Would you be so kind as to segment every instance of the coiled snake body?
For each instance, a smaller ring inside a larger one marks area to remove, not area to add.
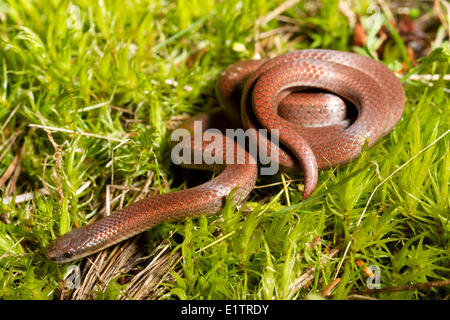
[[[304,200],[312,193],[317,182],[318,169],[348,162],[357,157],[367,139],[370,147],[394,127],[400,118],[404,107],[404,92],[400,83],[392,72],[381,63],[357,54],[328,50],[299,50],[268,60],[255,60],[239,62],[230,66],[220,77],[217,83],[217,93],[218,99],[228,117],[234,125],[249,128],[267,128],[269,132],[277,132],[281,147],[274,145],[264,136],[256,137],[260,143],[263,139],[272,150],[277,150],[279,164],[282,168],[292,170],[301,167],[305,175]],[[252,157],[244,150],[247,160],[242,164],[228,163],[197,166],[219,173],[215,178],[199,186],[185,190],[144,199],[89,225],[73,230],[58,238],[46,248],[47,257],[57,263],[69,262],[92,254],[163,222],[217,212],[222,208],[227,197],[235,188],[234,203],[239,202],[246,198],[255,185],[258,173],[258,164],[248,160]],[[205,129],[215,126],[215,121],[224,117],[217,115],[198,115],[181,126],[192,130],[193,120],[201,121]],[[228,140],[233,152],[242,151],[242,146],[224,137],[224,145]],[[353,115],[348,109],[349,104],[357,108]],[[192,144],[191,148],[206,148],[204,142],[200,147]]]

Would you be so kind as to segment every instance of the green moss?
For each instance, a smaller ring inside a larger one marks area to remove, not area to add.
[[[215,79],[228,64],[255,55],[254,33],[277,29],[286,22],[274,19],[255,29],[254,22],[280,5],[281,1],[177,1],[177,5],[156,1],[71,1],[72,5],[59,1],[0,1],[0,177],[4,173],[16,155],[21,154],[21,169],[14,194],[34,192],[45,186],[50,192],[20,204],[0,203],[0,299],[56,299],[65,269],[46,260],[42,250],[54,237],[84,224],[103,207],[105,185],[146,180],[149,171],[156,173],[151,187],[160,192],[170,192],[175,175],[168,156],[169,123],[171,116],[208,110],[217,106],[214,91]],[[183,256],[176,268],[183,270],[182,276],[171,270],[175,280],[167,285],[168,291],[164,298],[199,299],[304,299],[308,293],[319,294],[337,275],[342,279],[332,293],[333,298],[345,299],[353,292],[365,289],[366,278],[356,260],[380,267],[382,288],[449,278],[449,195],[448,190],[450,159],[448,135],[436,142],[449,128],[448,80],[440,79],[430,85],[410,78],[418,74],[448,74],[449,43],[441,40],[432,51],[403,77],[407,100],[403,118],[391,133],[352,164],[321,172],[318,188],[310,199],[302,203],[297,181],[287,187],[291,205],[287,206],[283,185],[254,190],[247,205],[252,209],[248,214],[229,205],[222,211],[223,221],[217,221],[218,215],[162,225],[149,232],[152,240],[168,239]],[[352,29],[346,16],[338,9],[339,1],[308,2],[304,0],[283,14],[299,28],[298,38],[276,34],[271,45],[262,49],[267,56],[295,49],[315,47],[354,51],[373,56],[378,48],[376,30],[368,29],[369,42],[365,48],[352,48]],[[382,60],[392,68],[410,62],[403,41],[397,33]],[[449,291],[430,289],[379,294],[374,297],[387,299],[402,298],[411,299],[444,298]],[[365,1],[352,9],[366,25],[372,16],[367,9],[376,2]],[[300,275],[314,267],[312,287],[296,289],[295,284]],[[98,299],[115,299],[123,287],[111,282],[106,292],[97,294]],[[384,179],[413,157],[409,163],[380,185],[378,172]],[[51,133],[54,145],[42,125],[65,129]],[[432,9],[421,6],[410,13],[416,17]],[[337,255],[321,263],[332,248],[341,248]],[[182,244],[177,244],[170,235],[174,232],[182,236]],[[262,205],[255,200],[272,195],[271,201]],[[0,186],[0,197],[6,197],[6,186]],[[125,204],[133,202],[133,197],[126,195]],[[351,245],[344,256],[344,250],[351,240]],[[384,18],[389,12],[381,11]],[[259,185],[268,183],[261,179]]]

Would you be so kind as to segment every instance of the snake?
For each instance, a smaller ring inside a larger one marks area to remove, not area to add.
[[[397,76],[381,62],[359,54],[325,49],[305,49],[293,51],[270,59],[247,60],[234,63],[221,73],[216,83],[217,100],[222,108],[218,111],[199,114],[185,121],[178,127],[193,132],[193,125],[196,121],[201,123],[205,132],[212,128],[236,128],[255,129],[257,144],[266,144],[273,161],[277,161],[281,170],[302,172],[304,176],[303,199],[309,198],[317,183],[319,170],[350,162],[359,156],[365,144],[370,147],[392,130],[401,118],[405,103],[404,90]],[[257,159],[245,147],[223,134],[223,150],[235,154],[242,151],[246,158],[244,162],[228,161],[221,163],[184,163],[183,167],[214,171],[214,178],[197,186],[174,192],[147,197],[90,224],[72,230],[56,238],[45,250],[46,256],[55,263],[66,263],[89,256],[162,223],[219,212],[231,197],[234,205],[243,203],[255,186],[260,166]],[[211,141],[194,143],[192,139],[186,143],[194,151],[204,151]],[[277,138],[278,144],[272,143],[271,134]],[[261,128],[269,134],[259,134]]]

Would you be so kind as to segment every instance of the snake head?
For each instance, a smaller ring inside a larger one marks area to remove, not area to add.
[[[54,240],[45,250],[46,255],[52,262],[57,263],[65,263],[73,261],[82,258],[88,254],[83,254],[83,250],[82,250],[84,242],[83,237],[81,237],[84,228],[78,228],[80,229],[75,229]]]
[[[46,248],[45,252],[47,257],[52,261],[56,263],[65,263],[71,261],[74,253],[73,249],[68,242],[67,239],[63,239],[59,238],[58,239],[54,241]]]

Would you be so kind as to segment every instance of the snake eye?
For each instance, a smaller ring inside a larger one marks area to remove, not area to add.
[[[68,250],[70,251],[64,252],[63,257],[66,259],[68,259],[72,257],[73,255],[73,250]]]

